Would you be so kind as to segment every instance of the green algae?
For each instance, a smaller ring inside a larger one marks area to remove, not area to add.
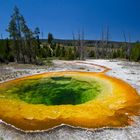
[[[80,80],[73,77],[57,76],[54,77],[49,77],[37,79],[27,79],[23,81],[20,82],[20,84],[15,85],[12,87],[11,87],[4,92],[5,96],[5,97],[10,98],[19,99],[28,103],[35,104],[55,105],[65,105],[70,104],[75,105],[84,103],[94,99],[95,98],[100,94],[102,89],[101,84],[94,80],[91,81],[93,82],[86,80]]]

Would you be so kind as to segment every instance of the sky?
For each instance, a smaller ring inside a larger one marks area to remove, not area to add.
[[[86,39],[96,40],[97,39],[101,39],[101,33],[102,29],[105,29],[108,25],[109,29],[109,39],[116,41],[124,41],[124,38],[122,32],[125,32],[127,36],[127,40],[130,36],[132,41],[140,40],[140,0],[0,0],[0,34],[2,34],[3,38],[8,37],[8,32],[7,34],[6,29],[10,20],[10,17],[13,11],[15,4],[19,8],[21,13],[25,18],[28,25],[32,30],[36,27],[39,27],[42,33],[41,37],[47,38],[48,32],[51,32],[55,38],[64,39],[72,39],[72,33],[77,34],[79,30],[84,30]]]

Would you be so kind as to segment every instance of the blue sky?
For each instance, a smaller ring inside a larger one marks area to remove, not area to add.
[[[7,27],[10,20],[10,16],[12,13],[14,6],[17,5],[25,18],[30,28],[34,29],[37,25],[43,33],[44,38],[46,38],[48,33],[49,32],[53,33],[54,37],[57,38],[68,39],[72,38],[72,32],[76,33],[80,30],[84,28],[85,32],[85,39],[101,39],[101,33],[102,27],[109,26],[110,30],[110,40],[123,40],[122,32],[125,31],[127,35],[130,34],[133,41],[140,40],[140,0],[0,0],[0,34],[3,34],[4,38],[8,36],[8,34],[5,30]]]

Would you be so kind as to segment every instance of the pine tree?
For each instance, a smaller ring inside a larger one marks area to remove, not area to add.
[[[56,47],[55,54],[56,57],[59,57],[60,55],[60,50],[61,52],[60,47],[59,43]]]
[[[137,42],[133,48],[132,47],[131,60],[137,61],[140,61],[140,44],[138,43]]]
[[[64,45],[62,48],[61,46],[60,57],[60,58],[64,58],[66,55],[66,51]]]
[[[13,41],[12,46],[15,58],[15,61],[19,62],[28,63],[36,63],[37,53],[38,49],[40,45],[39,40],[39,30],[40,29],[36,28],[34,33],[30,30],[26,23],[25,19],[24,18],[20,13],[18,8],[16,7],[15,6],[14,11],[11,17],[11,20],[8,27],[8,31],[10,35],[11,40]]]
[[[54,41],[53,35],[50,33],[48,33],[48,44],[50,44],[51,46],[53,39]]]
[[[7,31],[8,31],[10,35],[9,34],[10,38],[11,40],[12,38],[13,44],[12,42],[12,47],[14,54],[14,58],[17,63],[20,59],[20,51],[18,41],[19,43],[19,32],[17,26],[17,20],[20,18],[17,18],[19,15],[17,7],[15,7],[14,10],[14,12],[12,16],[11,15],[11,20],[8,27]],[[19,24],[19,21],[18,22]]]
[[[36,48],[36,55],[39,56],[40,56],[41,50],[40,44],[41,46],[41,44],[39,36],[40,32],[39,28],[37,26],[34,31],[34,34],[36,41],[35,43],[37,47]]]

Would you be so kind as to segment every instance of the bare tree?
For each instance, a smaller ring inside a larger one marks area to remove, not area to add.
[[[77,57],[77,51],[76,42],[77,44],[76,40],[75,35],[76,34],[72,33],[73,40],[73,44],[72,42],[74,49],[74,59],[78,58]]]
[[[129,32],[128,39],[129,37],[128,42],[128,58],[130,62],[131,56],[132,47],[131,44],[131,34]]]
[[[96,41],[95,46],[95,58],[98,59],[99,58],[98,49],[99,45],[98,47],[98,41]]]
[[[80,60],[81,52],[81,35],[80,31],[78,31],[77,38],[77,55],[79,60]]]
[[[101,41],[99,50],[100,54],[100,57],[103,58],[105,57],[105,53],[106,39],[106,31],[104,27],[102,27],[101,34]]]
[[[131,48],[132,50],[131,43],[131,34],[129,32],[128,37],[128,39],[125,32],[123,30],[122,34],[123,32],[123,36],[125,45],[125,51],[126,57],[130,62],[131,52]]]
[[[85,40],[84,42],[85,38],[84,28],[81,33],[81,39],[80,43],[81,41],[80,46],[81,50],[80,55],[80,59],[83,60],[85,59]]]
[[[110,29],[108,25],[106,27],[106,54],[107,58],[111,58],[112,52],[110,40]]]
[[[85,38],[84,30],[81,31],[80,29],[77,34],[76,36],[73,32],[72,34],[73,38],[73,44],[75,51],[76,55],[75,53],[76,57],[77,58],[80,60],[84,60],[85,58],[85,41],[84,36]]]

